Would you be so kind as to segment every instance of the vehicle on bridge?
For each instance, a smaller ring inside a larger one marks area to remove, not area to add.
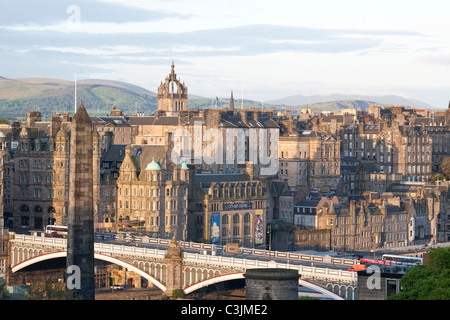
[[[419,257],[396,255],[384,254],[382,257],[383,261],[387,262],[385,263],[390,263],[390,265],[412,265],[423,264],[423,258]]]
[[[424,263],[423,262],[423,258],[417,257],[406,256],[396,255],[385,254],[382,256],[382,260],[368,259],[362,258],[359,260],[359,264],[355,264],[347,271],[357,271],[366,270],[367,266],[372,264],[389,266],[402,265],[412,266]]]
[[[361,271],[366,269],[366,265],[364,264],[355,264],[350,268],[349,267],[348,271]]]
[[[45,232],[46,236],[57,238],[67,238],[68,231],[68,227],[66,226],[51,225],[47,225],[45,229]]]

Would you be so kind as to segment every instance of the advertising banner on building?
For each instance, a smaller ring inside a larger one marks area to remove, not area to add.
[[[264,230],[263,215],[263,210],[256,210],[255,213],[255,245],[258,245],[263,244],[264,234],[263,235]]]
[[[220,240],[220,213],[218,212],[214,212],[212,213],[211,214],[211,244],[219,244]]]
[[[223,204],[223,210],[243,210],[252,209],[252,203],[250,202],[246,203],[227,203]]]

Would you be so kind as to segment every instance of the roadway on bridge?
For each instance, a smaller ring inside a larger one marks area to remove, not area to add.
[[[255,256],[250,254],[238,253],[233,253],[225,252],[222,250],[210,251],[202,249],[183,247],[181,244],[181,246],[185,252],[190,253],[204,254],[221,256],[226,257],[230,257],[242,259],[255,260],[260,260],[273,261],[279,263],[288,263],[294,265],[310,266],[321,267],[325,267],[334,269],[339,270],[347,270],[351,266],[335,263],[321,262],[317,261],[311,262],[279,257],[262,255]],[[156,244],[137,242],[132,242],[124,240],[118,239],[112,240],[108,240],[96,238],[96,242],[107,243],[109,244],[134,245],[138,247],[143,247],[153,249],[165,250],[168,246],[163,244]]]
[[[215,255],[219,256],[236,258],[240,259],[273,261],[277,263],[285,263],[295,265],[307,266],[322,267],[340,270],[348,270],[351,266],[347,264],[334,263],[322,261],[307,261],[295,259],[291,259],[287,257],[278,257],[276,251],[271,251],[266,255],[255,255],[244,253],[235,253],[225,252],[224,249],[218,250],[206,250],[202,248],[196,248],[184,246],[182,241],[181,246],[186,253]],[[144,247],[151,249],[166,250],[169,245],[170,241],[166,241],[167,244],[142,242],[142,238],[137,236],[134,237],[128,240],[121,239],[117,236],[113,239],[105,239],[97,235],[94,242],[110,244],[118,244],[128,246]],[[15,229],[10,231],[20,234],[30,235],[32,232],[22,229]],[[187,244],[190,242],[184,242]]]

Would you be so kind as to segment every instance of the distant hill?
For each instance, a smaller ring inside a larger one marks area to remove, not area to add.
[[[10,119],[25,118],[28,111],[39,109],[46,120],[57,112],[74,114],[74,82],[60,79],[38,78],[8,79],[0,76],[0,118],[12,120]],[[142,112],[147,115],[153,113],[157,108],[157,98],[155,93],[144,88],[125,82],[100,79],[77,80],[77,98],[82,100],[90,115],[106,115],[111,111],[113,106],[123,111],[124,115],[131,115],[138,112]],[[235,100],[235,108],[240,109],[242,102],[244,109],[263,109],[291,110],[294,114],[299,113],[301,109],[310,108],[313,112],[330,111],[339,111],[344,108],[354,108],[365,111],[372,104],[385,105],[402,105],[412,107],[430,109],[429,105],[423,102],[394,95],[388,96],[377,96],[343,95],[336,94],[334,95],[318,95],[310,96],[296,95],[262,103],[257,101],[247,100],[241,101]],[[211,98],[189,95],[188,108],[192,109],[217,108],[228,108],[229,102],[228,98],[221,99],[217,102]]]
[[[373,101],[357,100],[344,100],[340,101],[335,101],[323,102],[308,104],[297,106],[285,106],[287,105],[278,106],[277,109],[282,110],[286,109],[291,110],[293,114],[299,114],[302,109],[311,109],[311,112],[319,113],[324,111],[339,112],[343,109],[351,109],[366,110],[369,106],[374,105],[382,105]]]
[[[44,117],[48,117],[58,112],[62,113],[67,112],[73,114],[74,106],[74,82],[65,80],[41,78],[11,79],[0,77],[0,118],[15,119],[18,117],[26,117],[27,111],[39,109]],[[147,114],[156,110],[157,106],[157,99],[155,93],[137,86],[123,82],[106,80],[79,80],[77,83],[77,98],[82,100],[90,115],[105,115],[110,112],[113,105],[130,115],[139,111],[145,112]]]
[[[405,98],[400,96],[394,95],[373,96],[365,95],[353,95],[334,94],[330,95],[314,95],[308,96],[300,95],[296,95],[274,100],[268,101],[268,103],[273,104],[291,106],[309,106],[320,103],[327,103],[339,101],[364,101],[372,103],[370,104],[391,105],[400,105],[417,108],[431,109],[431,106],[424,102],[418,100]]]
[[[105,80],[101,79],[84,79],[86,80],[81,80],[77,81],[77,85],[81,84],[81,85],[85,84],[86,85],[100,85],[113,87],[125,89],[135,92],[139,93],[143,93],[147,94],[151,96],[156,96],[155,93],[141,87],[127,83],[118,81]]]

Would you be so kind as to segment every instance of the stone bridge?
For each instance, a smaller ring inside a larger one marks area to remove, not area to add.
[[[354,299],[357,281],[356,274],[345,269],[327,268],[314,266],[314,262],[327,262],[325,257],[302,255],[285,252],[270,252],[272,259],[289,258],[285,263],[264,259],[260,256],[267,254],[266,250],[250,249],[242,248],[241,253],[247,254],[248,258],[239,258],[228,256],[216,255],[214,250],[209,253],[205,250],[218,249],[210,245],[181,242],[180,247],[185,249],[183,253],[181,285],[184,294],[188,294],[207,286],[225,281],[244,278],[245,270],[256,268],[286,268],[298,270],[300,275],[299,286],[309,288],[329,298],[338,300],[345,299]],[[127,244],[95,242],[94,249],[94,258],[118,265],[136,273],[166,293],[167,273],[167,266],[165,256],[167,251],[146,247],[142,244]],[[15,234],[11,242],[11,271],[14,273],[35,263],[51,259],[66,257],[67,239]],[[353,260],[334,259],[334,263],[348,266],[354,264]],[[150,239],[161,245],[168,245],[171,241],[160,239]],[[191,252],[193,248],[204,250],[200,253]],[[299,264],[305,261],[311,264],[307,266]]]

